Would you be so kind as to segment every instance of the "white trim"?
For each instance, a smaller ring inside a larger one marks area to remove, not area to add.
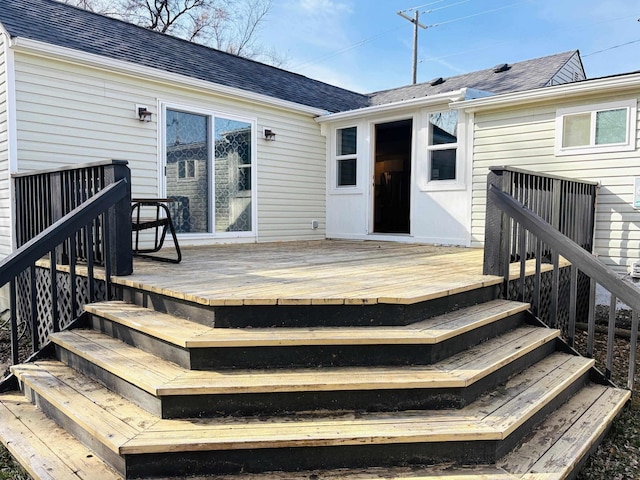
[[[633,151],[636,147],[637,99],[633,98],[625,100],[593,104],[588,104],[566,108],[556,109],[555,132],[555,156],[563,156],[596,153],[602,153],[626,151]],[[625,142],[608,144],[595,144],[595,117],[598,112],[615,109],[626,109],[626,138]],[[576,147],[563,147],[564,117],[578,114],[591,114],[591,119],[590,144]]]
[[[418,124],[419,118],[415,111],[407,113],[398,113],[392,116],[381,117],[369,120],[367,124],[368,130],[369,143],[368,148],[369,176],[364,188],[368,188],[367,205],[366,209],[367,215],[367,227],[368,235],[384,236],[393,237],[396,235],[399,237],[410,237],[412,228],[414,227],[414,220],[416,199],[413,194],[413,186],[416,181],[416,168],[417,138],[419,130]],[[375,133],[376,126],[396,122],[405,121],[410,119],[411,123],[410,174],[409,185],[409,233],[402,233],[394,234],[375,232],[375,181],[376,183],[375,172],[377,140]]]
[[[482,111],[498,107],[533,103],[560,98],[564,100],[571,97],[593,93],[602,93],[613,94],[620,91],[640,88],[640,73],[632,73],[618,76],[587,80],[571,83],[506,94],[497,95],[490,97],[456,102],[452,104],[450,108],[460,108],[472,112]]]
[[[158,158],[158,175],[159,179],[158,188],[160,197],[166,197],[166,177],[165,173],[166,155],[166,128],[159,127],[166,124],[166,110],[169,109],[206,116],[212,119],[209,123],[208,137],[210,141],[211,154],[213,155],[214,141],[215,118],[222,118],[251,123],[251,221],[251,231],[245,232],[215,232],[215,209],[209,208],[209,222],[212,227],[213,231],[204,233],[179,233],[179,238],[188,241],[204,241],[208,240],[240,238],[257,238],[258,232],[258,210],[257,206],[258,192],[258,159],[257,150],[258,146],[257,137],[257,118],[241,115],[220,110],[210,109],[166,101],[159,101],[158,118],[158,123],[160,147]],[[215,203],[215,180],[212,174],[210,187],[211,191],[210,202]],[[214,159],[212,155],[212,168]]]
[[[18,145],[17,122],[16,86],[15,63],[14,52],[10,48],[10,36],[6,34],[4,44],[4,52],[6,71],[6,100],[7,104],[6,109],[7,118],[8,166],[9,181],[10,215],[9,221],[11,226],[9,233],[12,251],[17,249],[16,238],[14,234],[14,229],[16,214],[15,210],[14,185],[10,174],[18,172]]]
[[[445,103],[461,101],[466,97],[467,88],[457,90],[434,95],[421,97],[387,104],[379,105],[330,114],[326,114],[315,118],[316,122],[320,123],[358,119],[365,116],[383,114],[391,114],[401,109],[412,109]]]
[[[330,151],[331,165],[327,172],[330,178],[327,178],[328,189],[330,194],[362,194],[362,180],[358,177],[362,175],[362,139],[364,132],[359,124],[345,124],[332,128],[331,133],[330,140],[327,144],[327,149]],[[356,127],[356,153],[337,156],[337,130],[343,130]],[[337,165],[339,160],[348,160],[351,159],[356,159],[356,181],[355,185],[346,185],[342,186],[338,185],[338,169]]]
[[[163,83],[168,82],[184,87],[208,91],[246,101],[253,101],[263,103],[273,107],[314,115],[321,115],[326,114],[327,110],[308,106],[237,88],[225,86],[212,82],[169,72],[155,68],[139,65],[135,63],[122,60],[118,60],[69,48],[54,45],[21,37],[14,37],[11,42],[11,46],[15,51],[38,55],[48,58],[56,58],[74,63],[78,63],[100,69],[114,71],[124,75],[135,77],[142,77],[147,80],[158,81]]]
[[[466,173],[463,169],[463,159],[465,147],[464,142],[466,138],[464,119],[466,118],[464,112],[454,109],[450,109],[445,106],[445,108],[435,109],[424,109],[420,112],[422,116],[423,137],[422,148],[418,155],[421,163],[417,172],[416,182],[418,189],[423,192],[463,191],[467,189],[466,180]],[[429,120],[429,115],[433,113],[448,112],[448,111],[457,112],[457,135],[458,141],[454,144],[444,144],[436,146],[430,146],[429,141],[429,136],[431,128]],[[455,145],[456,155],[456,163],[455,168],[456,174],[456,178],[452,180],[433,180],[430,178],[431,172],[431,160],[430,152],[438,150],[453,150],[452,145]]]

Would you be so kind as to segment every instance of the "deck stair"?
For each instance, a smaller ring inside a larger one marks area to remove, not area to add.
[[[193,304],[185,309],[199,314],[179,316],[170,308],[153,309],[124,294],[131,302],[113,301],[87,305],[85,327],[54,334],[55,357],[12,367],[25,396],[14,392],[0,395],[0,436],[34,478],[76,478],[95,479],[194,476],[227,479],[367,479],[550,479],[572,478],[627,401],[630,392],[602,384],[594,373],[594,361],[573,354],[560,340],[558,331],[541,326],[524,303],[501,300],[476,300],[468,293],[468,302],[444,309],[440,298],[431,312],[428,300],[412,311],[413,320],[395,322],[393,305],[377,307],[375,323],[365,326],[361,310],[352,325],[335,326],[336,321],[288,322],[268,329],[267,322],[221,329],[214,311]],[[272,308],[276,324],[292,310]],[[295,308],[296,315],[318,306],[308,305]],[[322,318],[317,309],[309,318]]]

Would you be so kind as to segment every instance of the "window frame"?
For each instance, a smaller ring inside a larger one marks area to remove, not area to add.
[[[346,125],[346,126],[335,127],[334,134],[333,151],[334,159],[333,163],[334,167],[333,184],[335,189],[341,191],[358,189],[358,169],[359,133],[359,129],[357,125]],[[338,155],[338,146],[339,132],[343,130],[353,129],[355,129],[355,151],[356,152],[342,155]],[[340,184],[340,163],[343,161],[348,161],[352,159],[355,163],[355,171],[354,176],[355,183],[351,184]]]
[[[572,107],[557,109],[556,114],[555,145],[555,155],[559,156],[627,151],[632,151],[636,149],[637,100],[633,98],[631,99]],[[596,115],[601,112],[626,109],[626,124],[625,126],[626,138],[624,142],[600,144],[595,144],[596,120]],[[563,146],[563,141],[565,118],[569,116],[583,115],[588,114],[590,115],[589,145],[585,145],[566,147]]]
[[[446,107],[438,109],[429,109],[424,112],[424,123],[425,127],[424,146],[425,157],[424,163],[422,191],[444,190],[459,189],[464,188],[464,172],[461,171],[462,166],[460,156],[462,147],[461,136],[464,135],[463,123],[461,121],[461,112],[456,109],[451,109]],[[430,115],[440,113],[447,113],[455,111],[457,115],[456,134],[457,141],[452,143],[435,144],[431,144],[432,130],[432,125],[430,121]],[[455,179],[434,179],[431,177],[432,171],[432,151],[454,150],[455,154]]]

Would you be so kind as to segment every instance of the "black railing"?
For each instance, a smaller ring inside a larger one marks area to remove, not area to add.
[[[558,292],[568,285],[570,272],[568,268],[559,268],[560,257],[554,254],[544,242],[537,242],[535,235],[517,223],[513,223],[487,199],[484,262],[484,271],[487,275],[505,271],[508,265],[519,262],[521,273],[517,282],[511,282],[505,277],[504,292],[517,292],[521,299],[532,302],[532,312],[545,321],[559,326],[568,323],[569,307],[561,304],[557,295],[549,295],[550,292]],[[509,167],[492,167],[487,179],[488,185],[506,193],[549,224],[587,251],[592,252],[595,226],[595,211],[598,183],[565,178]],[[586,314],[588,309],[589,279],[582,274],[578,276],[579,300],[575,305],[579,314]],[[541,280],[535,285],[531,284],[531,277],[523,274],[528,261],[535,261],[536,271]],[[541,268],[541,264],[551,264],[554,268]]]
[[[633,390],[638,328],[638,313],[640,309],[640,296],[636,288],[623,280],[612,270],[596,259],[588,249],[593,233],[579,227],[581,222],[593,229],[593,213],[588,207],[595,204],[595,189],[592,196],[573,188],[563,190],[560,194],[555,193],[552,202],[567,202],[573,206],[573,210],[563,207],[564,213],[552,216],[552,220],[559,218],[560,222],[555,224],[538,214],[531,206],[530,197],[515,198],[508,188],[503,188],[504,178],[494,171],[490,174],[487,193],[487,217],[485,241],[494,243],[485,245],[485,273],[503,276],[505,280],[504,296],[509,296],[509,272],[511,262],[519,263],[520,298],[523,298],[528,255],[535,262],[535,273],[533,279],[534,301],[539,301],[542,282],[542,264],[550,261],[552,265],[552,280],[549,292],[555,305],[555,315],[547,322],[551,327],[561,328],[568,345],[576,349],[576,324],[578,319],[587,321],[587,340],[581,353],[589,357],[594,357],[596,323],[595,318],[595,295],[598,284],[611,293],[611,305],[607,331],[607,348],[603,374],[608,381],[612,378],[616,321],[616,305],[618,298],[632,310],[631,341],[627,377],[627,387]],[[568,298],[568,322],[559,324],[557,317],[557,309],[561,294],[559,257],[569,262],[568,288],[563,293]],[[581,275],[588,280],[588,306],[585,320],[578,315],[578,286]],[[577,191],[579,198],[567,198]],[[586,183],[584,187],[587,191],[594,184]],[[569,183],[580,183],[568,179]]]
[[[123,179],[130,181],[130,172],[126,161],[113,160],[102,162],[88,163],[49,170],[17,174],[13,174],[17,223],[15,230],[16,246],[20,247],[58,220],[91,198],[106,187]],[[88,228],[90,237],[84,229],[73,238],[68,239],[58,252],[58,263],[67,263],[72,247],[79,260],[87,262],[90,257],[96,264],[103,265],[106,259],[105,242],[104,237],[108,229],[101,218],[97,218]],[[127,258],[121,259],[117,256],[110,259],[114,275],[127,275],[131,273],[131,263]],[[120,217],[116,218],[112,216],[108,218],[112,223],[109,230],[113,235],[119,222],[130,222],[130,214],[123,208],[118,210]],[[92,241],[87,243],[87,237]]]
[[[131,199],[130,176],[126,163],[118,162],[117,167],[119,179],[114,181],[114,170],[106,169],[98,190],[93,189],[84,201],[64,214],[50,225],[45,215],[34,220],[27,220],[15,228],[22,228],[22,245],[13,253],[0,262],[0,288],[9,284],[11,323],[11,362],[15,364],[26,360],[32,354],[37,354],[49,341],[49,334],[64,329],[80,316],[84,304],[111,297],[110,275],[126,275],[132,272],[131,228],[130,209]],[[38,181],[23,181],[28,176],[20,175],[22,213],[30,204],[39,204],[38,198],[49,199],[55,196],[39,190],[51,184],[52,172],[38,172],[30,176]],[[31,191],[34,197],[27,203],[25,186],[37,184],[38,188]],[[19,343],[19,331],[27,332],[26,341]],[[28,234],[33,238],[25,241],[25,225],[31,229]],[[98,263],[102,266],[99,280],[95,268]]]

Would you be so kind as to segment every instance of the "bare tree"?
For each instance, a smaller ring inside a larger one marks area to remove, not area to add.
[[[146,28],[175,36],[244,57],[261,60],[274,65],[281,66],[287,61],[280,54],[257,43],[257,36],[271,9],[273,0],[88,0],[60,0],[67,3],[99,13],[119,18]]]

